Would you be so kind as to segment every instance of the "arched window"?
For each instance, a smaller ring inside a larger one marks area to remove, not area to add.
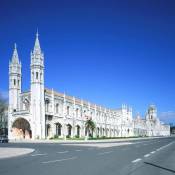
[[[42,82],[42,73],[40,73],[40,79]]]
[[[29,101],[26,99],[24,100],[25,110],[29,110]]]
[[[46,99],[45,102],[45,106],[46,112],[49,112],[49,99]]]
[[[77,107],[76,112],[76,117],[78,117],[79,113],[79,109]]]
[[[38,79],[38,72],[36,72],[36,79]]]
[[[34,72],[32,72],[32,79],[34,82]]]
[[[14,87],[16,84],[16,79],[14,79]]]
[[[71,107],[67,106],[67,115],[71,114],[70,113],[70,108]]]
[[[56,107],[56,112],[58,115],[59,111],[59,104],[57,102]]]

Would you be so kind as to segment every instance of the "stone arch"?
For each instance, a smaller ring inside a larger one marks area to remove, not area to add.
[[[98,126],[96,130],[97,136],[98,138],[100,135],[100,128]]]
[[[67,125],[67,137],[71,137],[72,133],[72,125],[68,124]]]
[[[26,98],[25,98],[23,102],[24,104],[24,110],[29,110],[30,104],[29,100]]]
[[[52,125],[48,124],[46,126],[46,133],[47,137],[51,137],[52,132],[51,131],[51,126]]]
[[[80,133],[81,129],[80,125],[76,125],[76,136],[79,137],[80,137]]]
[[[49,107],[50,101],[47,97],[45,100],[45,111],[48,112],[49,112]]]
[[[28,139],[32,138],[32,133],[30,124],[26,119],[22,118],[19,118],[15,120],[12,125],[12,134],[15,139]]]
[[[105,136],[105,128],[102,128],[102,136]]]
[[[107,127],[105,131],[105,136],[108,137],[109,137],[109,129]]]
[[[62,134],[62,126],[58,121],[56,124],[55,122],[56,132],[56,136],[61,136]]]
[[[110,137],[114,137],[114,133],[112,128],[110,131]]]

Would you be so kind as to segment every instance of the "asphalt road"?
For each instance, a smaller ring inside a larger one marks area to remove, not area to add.
[[[0,175],[68,175],[118,175],[122,174],[139,175],[164,175],[175,174],[175,138],[163,138],[147,140],[132,141],[132,144],[128,145],[110,147],[104,148],[100,148],[89,146],[80,146],[64,145],[56,143],[16,143],[0,144],[0,147],[19,147],[34,148],[36,151],[30,154],[18,157],[5,159],[0,159]]]

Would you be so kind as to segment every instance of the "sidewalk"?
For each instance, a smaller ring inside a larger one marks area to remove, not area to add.
[[[14,148],[0,147],[0,159],[7,158],[9,158],[23,155],[31,153],[35,150],[34,149],[24,148]]]
[[[146,137],[132,138],[128,138],[112,139],[107,139],[91,140],[61,140],[57,139],[49,140],[48,139],[42,140],[34,140],[30,139],[26,140],[25,139],[19,140],[10,140],[11,143],[58,143],[62,144],[71,143],[98,143],[113,142],[122,142],[133,141],[144,140],[155,139],[162,138],[166,138],[171,137],[169,136],[167,137]]]

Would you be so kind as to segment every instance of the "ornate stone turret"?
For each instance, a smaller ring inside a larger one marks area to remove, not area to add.
[[[147,115],[146,118],[148,120],[156,120],[157,118],[157,110],[155,106],[154,105],[150,105],[148,109]]]
[[[32,115],[33,134],[33,138],[45,138],[45,112],[44,93],[44,56],[41,49],[38,36],[39,36],[37,31],[35,43],[34,48],[32,53],[31,51],[31,111]]]
[[[21,92],[21,76],[22,78],[21,71],[21,61],[20,63],[19,58],[16,45],[15,43],[14,47],[13,56],[12,54],[12,59],[9,63],[9,108],[10,112],[17,111],[19,108],[19,96]]]

